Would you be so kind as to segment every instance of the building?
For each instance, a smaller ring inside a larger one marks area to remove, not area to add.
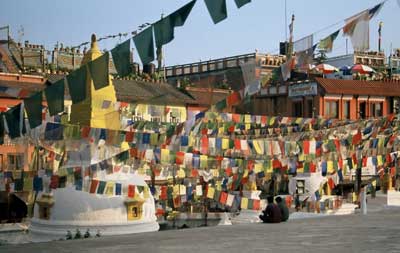
[[[312,80],[306,80],[295,83],[289,83],[285,85],[272,86],[262,89],[260,93],[254,97],[252,106],[255,114],[270,115],[278,115],[292,117],[318,117],[355,120],[360,118],[364,118],[385,116],[398,110],[398,106],[400,99],[400,81],[369,81],[353,80],[331,79],[317,77]]]
[[[352,66],[356,64],[361,64],[369,66],[373,68],[384,69],[386,65],[386,60],[384,52],[376,52],[373,51],[369,52],[355,52],[352,54],[345,55],[333,57],[329,58],[324,61],[324,63],[340,68],[344,66]]]

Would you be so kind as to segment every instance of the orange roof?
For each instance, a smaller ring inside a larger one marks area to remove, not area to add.
[[[400,96],[400,81],[370,81],[352,80],[334,79],[318,78],[314,78],[317,82],[325,91],[325,93],[334,94],[359,95],[387,96]]]

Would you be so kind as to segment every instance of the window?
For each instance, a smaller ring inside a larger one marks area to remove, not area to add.
[[[296,117],[302,117],[303,111],[303,105],[302,101],[297,101],[299,102],[294,102],[293,105],[293,116]]]
[[[297,185],[296,183],[297,189],[298,194],[304,194],[305,192],[305,180],[297,180]]]
[[[343,104],[343,118],[346,119],[350,119],[350,101],[344,101]]]
[[[20,153],[16,153],[18,154],[8,154],[7,156],[8,166],[8,170],[21,170],[23,169],[24,159],[24,154]]]
[[[373,117],[379,117],[383,116],[382,110],[383,106],[383,105],[380,101],[379,103],[371,103],[370,106],[370,116]]]
[[[325,117],[332,118],[338,118],[338,101],[325,101]]]

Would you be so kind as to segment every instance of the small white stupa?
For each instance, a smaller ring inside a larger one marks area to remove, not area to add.
[[[78,191],[72,186],[67,187],[55,189],[50,193],[46,193],[46,189],[38,195],[34,210],[34,216],[31,220],[30,230],[32,237],[32,241],[45,241],[61,239],[66,239],[69,230],[73,237],[78,230],[83,235],[89,230],[90,235],[100,234],[102,236],[127,234],[156,231],[160,228],[156,220],[154,198],[150,193],[146,198],[141,194],[136,193],[134,198],[130,198],[122,196],[112,196],[93,194],[83,191]],[[141,176],[123,172],[107,175],[99,175],[98,180],[111,181],[125,185],[148,186]]]

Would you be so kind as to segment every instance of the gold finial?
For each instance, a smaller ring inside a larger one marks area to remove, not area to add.
[[[91,43],[97,42],[96,41],[96,36],[97,35],[93,34],[91,36]]]

